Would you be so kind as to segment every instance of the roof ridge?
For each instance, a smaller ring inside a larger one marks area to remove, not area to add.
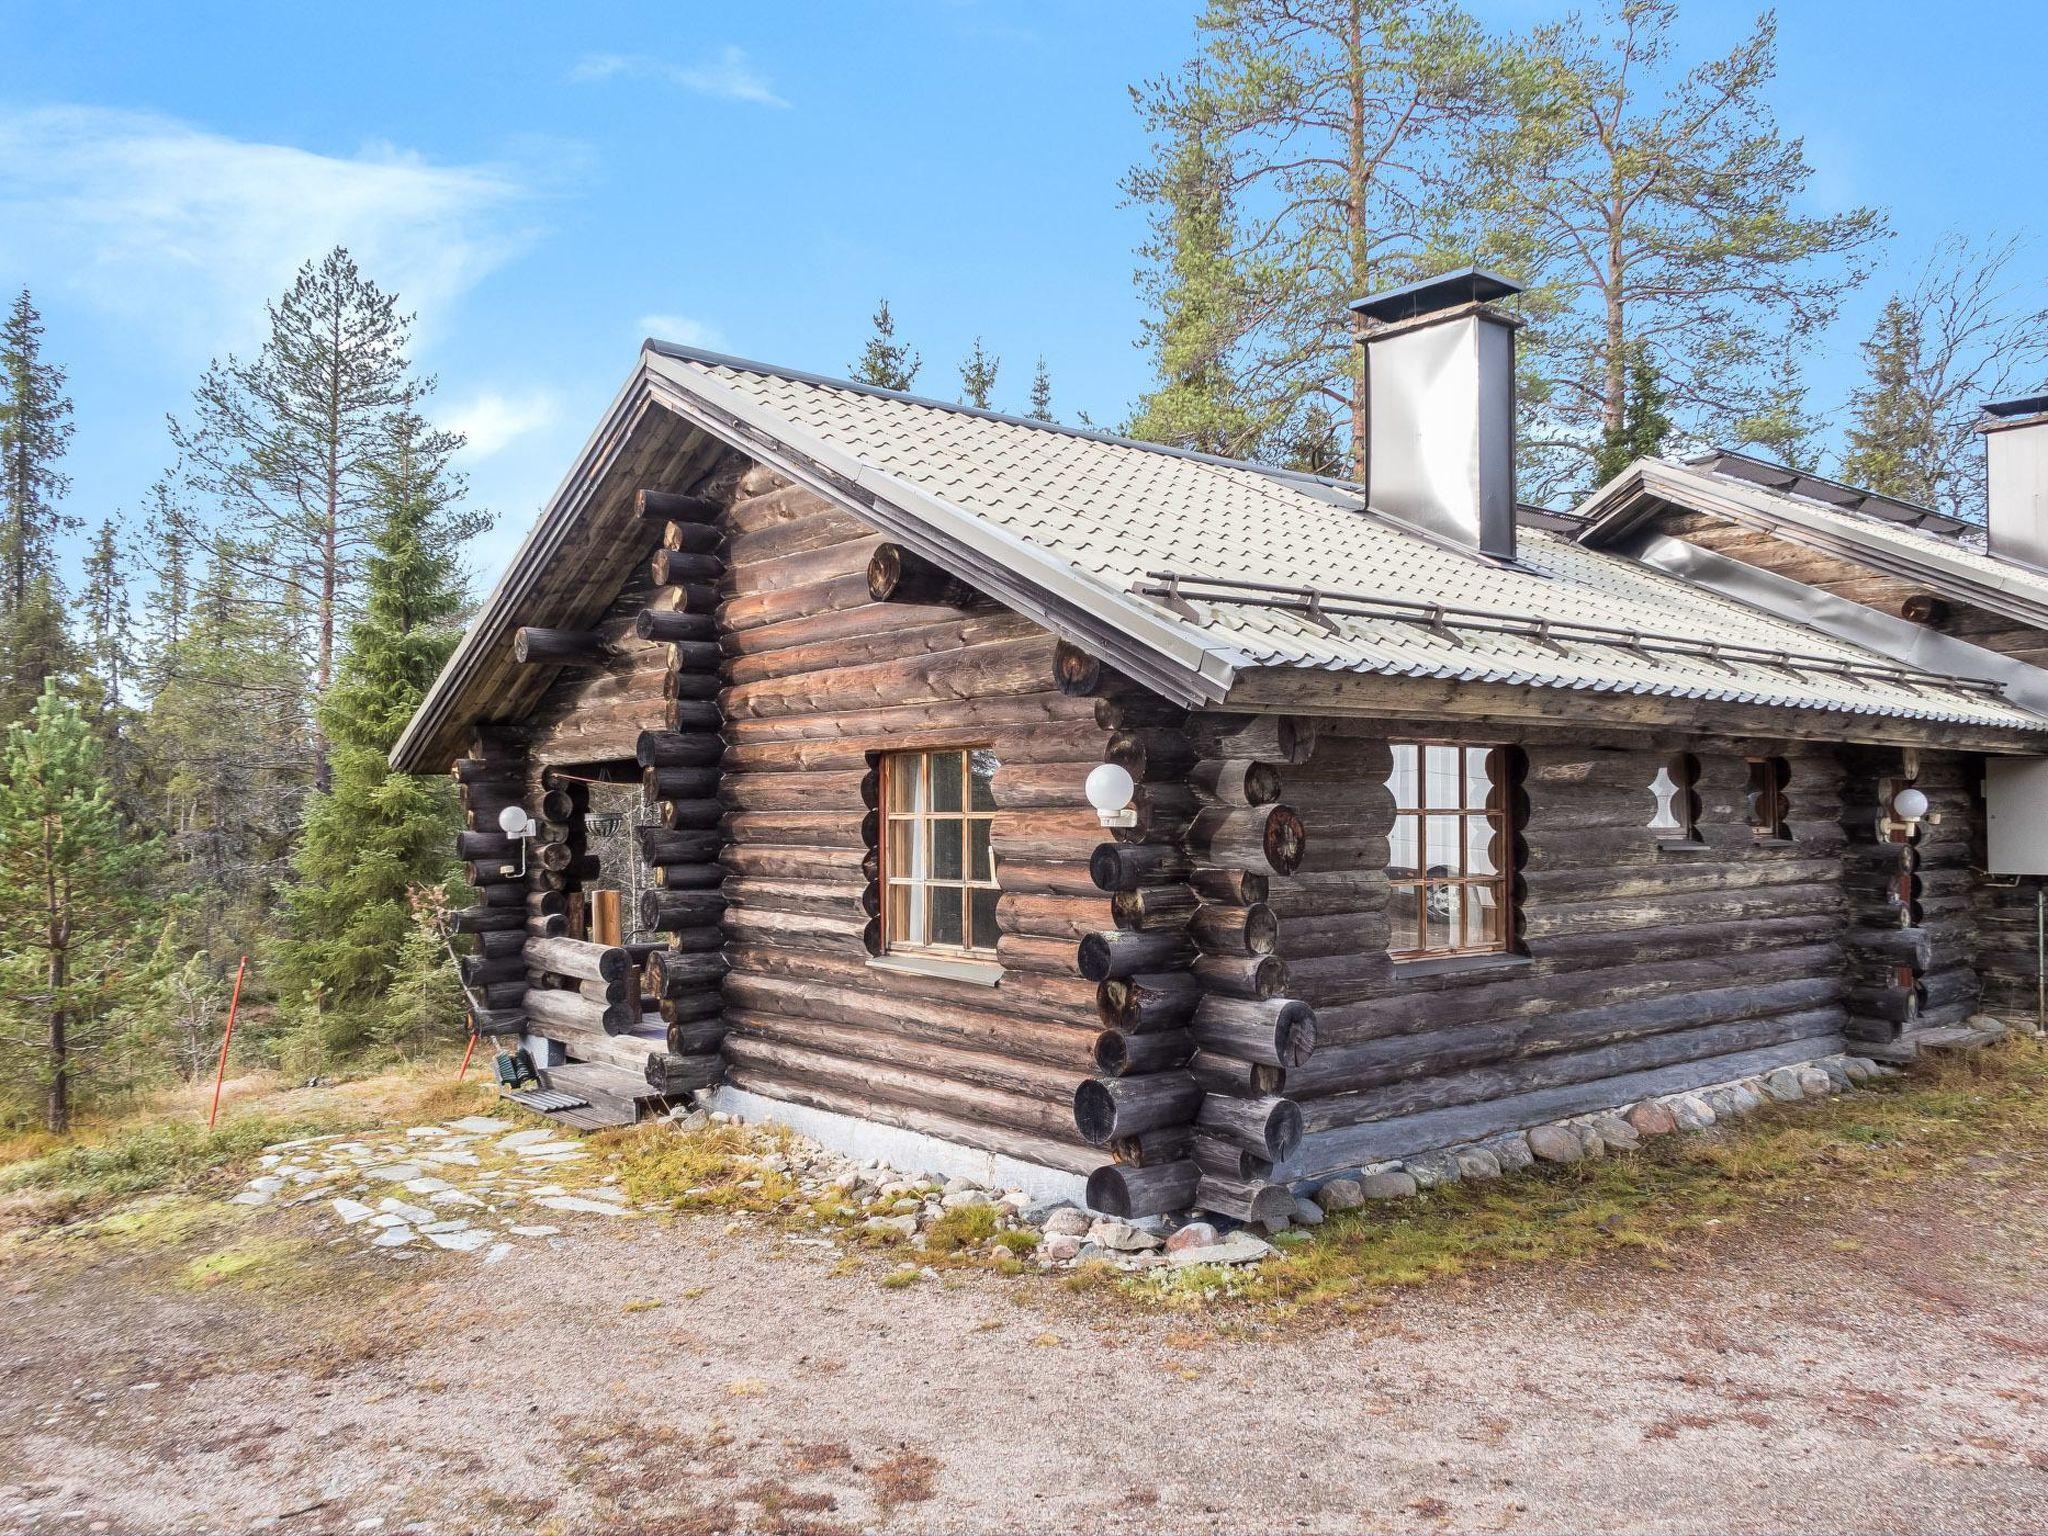
[[[1245,470],[1284,482],[1313,485],[1358,496],[1362,508],[1366,499],[1365,488],[1355,481],[1122,436],[1113,433],[891,389],[866,382],[817,373],[648,337],[643,340],[643,348],[674,359],[707,366],[726,367],[805,384],[842,389],[850,392],[1110,445],[1131,448],[1225,468]]]

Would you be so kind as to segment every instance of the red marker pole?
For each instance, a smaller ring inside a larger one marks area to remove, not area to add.
[[[231,1001],[231,1005],[218,1063],[216,1082],[208,1122],[209,1130],[213,1129],[217,1115],[225,1070],[248,958],[244,954],[239,964]]]
[[[457,1081],[461,1081],[465,1076],[479,1037],[477,1033],[472,1032],[457,1076]]]

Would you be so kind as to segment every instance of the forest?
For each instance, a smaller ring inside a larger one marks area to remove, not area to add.
[[[245,956],[237,1054],[301,1080],[455,1048],[463,995],[447,926],[458,814],[451,782],[391,772],[385,757],[482,595],[465,551],[497,514],[474,505],[456,463],[463,439],[435,424],[434,381],[416,366],[406,301],[340,247],[315,251],[268,307],[259,348],[216,357],[167,424],[161,478],[134,491],[140,515],[93,517],[71,499],[65,464],[75,426],[62,349],[21,289],[0,328],[0,723],[0,1123],[61,1131],[89,1107],[211,1071]],[[1453,5],[1412,0],[1209,0],[1181,68],[1131,88],[1151,148],[1120,189],[1146,221],[1135,268],[1153,382],[1118,421],[1074,425],[1347,478],[1359,473],[1364,441],[1363,346],[1346,301],[1438,270],[1477,262],[1521,283],[1521,496],[1565,507],[1639,456],[1733,444],[1973,520],[1981,518],[1982,466],[1972,427],[1981,402],[2039,387],[2048,358],[2048,314],[2019,236],[1949,236],[1885,298],[1849,399],[1810,400],[1800,363],[1853,291],[1883,269],[1888,217],[1874,206],[1814,213],[1805,148],[1773,116],[1776,32],[1770,14],[1709,56],[1684,57],[1667,0],[1634,0],[1507,34]],[[872,384],[1004,409],[1016,372],[978,338],[953,379],[936,379],[884,298],[850,374]],[[1038,356],[1020,410],[1057,421],[1051,371]]]

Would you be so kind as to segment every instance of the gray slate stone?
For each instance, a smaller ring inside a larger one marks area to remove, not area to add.
[[[1093,1218],[1086,1212],[1072,1206],[1062,1206],[1049,1213],[1044,1222],[1043,1229],[1048,1235],[1061,1236],[1084,1236],[1093,1224]]]
[[[1468,1145],[1452,1149],[1451,1155],[1458,1165],[1462,1177],[1468,1179],[1489,1179],[1499,1177],[1502,1172],[1502,1166],[1496,1154],[1482,1145]]]
[[[1306,1226],[1320,1225],[1325,1219],[1324,1210],[1316,1201],[1305,1197],[1296,1197],[1294,1220]]]
[[[1446,1151],[1431,1151],[1403,1159],[1403,1166],[1420,1189],[1428,1189],[1443,1184],[1455,1183],[1462,1175],[1456,1158]]]
[[[1247,1231],[1239,1230],[1215,1245],[1192,1247],[1169,1253],[1166,1261],[1176,1267],[1203,1264],[1240,1264],[1256,1262],[1270,1256],[1274,1251],[1271,1245]]]
[[[1584,1142],[1568,1127],[1553,1124],[1535,1127],[1527,1133],[1527,1141],[1531,1152],[1537,1160],[1554,1163],[1575,1163],[1584,1156]]]
[[[1347,1178],[1337,1178],[1329,1181],[1322,1186],[1317,1195],[1318,1201],[1325,1211],[1339,1211],[1357,1208],[1364,1203],[1365,1195],[1358,1180]]]
[[[1358,1182],[1362,1197],[1367,1200],[1384,1200],[1404,1198],[1416,1195],[1419,1187],[1412,1175],[1398,1168],[1365,1175]]]
[[[1781,1102],[1796,1102],[1803,1099],[1804,1093],[1797,1070],[1789,1067],[1775,1069],[1765,1077],[1765,1086],[1771,1097]]]
[[[1503,1172],[1511,1172],[1530,1167],[1535,1162],[1526,1134],[1521,1132],[1515,1132],[1485,1141],[1481,1145],[1494,1156]]]

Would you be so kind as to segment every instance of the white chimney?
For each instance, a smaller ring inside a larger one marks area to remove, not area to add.
[[[1985,405],[1978,431],[1984,436],[1987,471],[1987,512],[1988,546],[1993,554],[2048,570],[2048,395]]]
[[[1366,320],[1369,432],[1367,491],[1371,508],[1488,555],[1511,560],[1515,554],[1515,333],[1521,322],[1490,307],[1491,301],[1520,292],[1517,284],[1472,266],[1355,301],[1350,307]]]

